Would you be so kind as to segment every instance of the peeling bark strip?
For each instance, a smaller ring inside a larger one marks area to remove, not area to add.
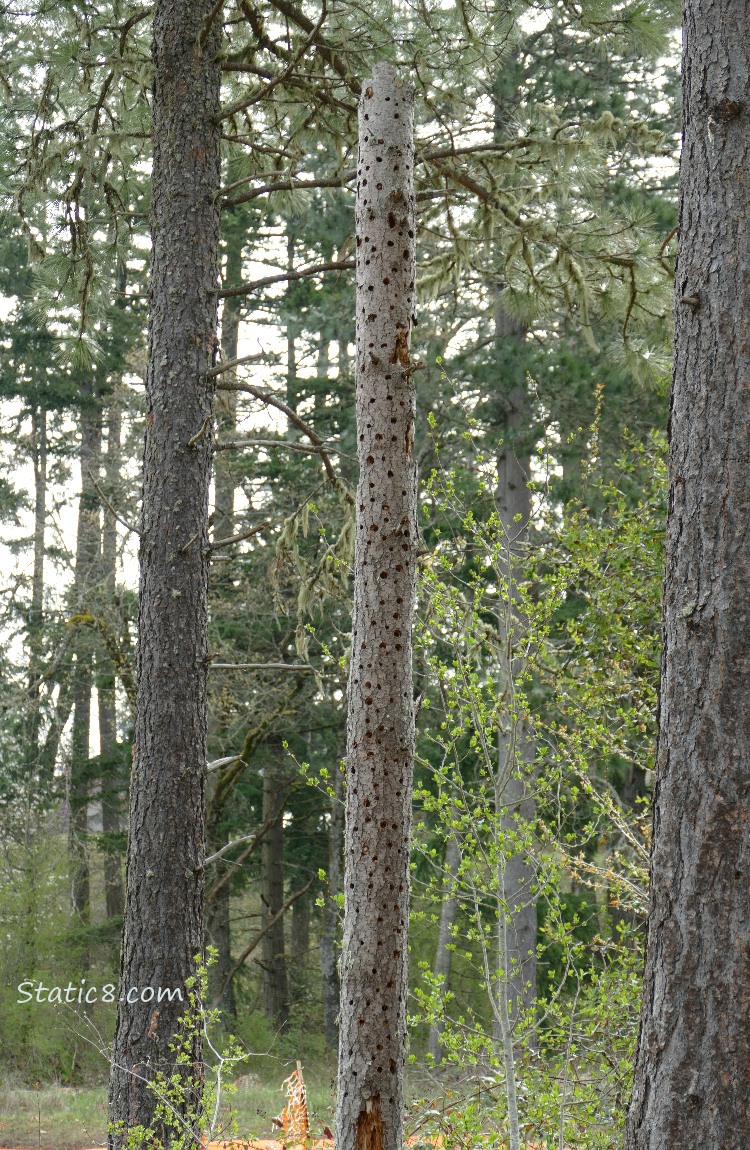
[[[414,735],[412,676],[412,623],[415,595],[417,534],[417,476],[413,454],[415,401],[409,346],[415,308],[415,210],[413,190],[413,90],[408,83],[399,83],[392,65],[380,64],[365,84],[359,111],[359,157],[356,212],[357,274],[356,319],[357,334],[356,405],[360,475],[357,495],[354,607],[348,713],[345,866],[345,908],[338,1081],[337,1150],[401,1150],[406,1007],[409,852]]]
[[[121,986],[183,986],[203,945],[203,850],[205,806],[208,540],[207,517],[211,456],[212,387],[205,382],[214,360],[217,300],[220,164],[220,20],[204,35],[214,0],[155,0],[153,34],[154,63],[151,300],[142,522],[136,744],[132,780]],[[129,1127],[152,1122],[155,1100],[144,1082],[157,1068],[169,1072],[174,1058],[168,1047],[184,1004],[163,1002],[155,1029],[149,1004],[119,1005],[110,1091],[110,1121]],[[190,1076],[200,1078],[200,1043],[196,1042]],[[110,1148],[120,1150],[125,1135],[110,1135]]]
[[[664,601],[664,638],[645,983],[634,1087],[625,1137],[630,1150],[745,1150],[750,1144],[750,631],[750,466],[750,108],[750,35],[746,0],[685,0],[684,9],[683,116],[679,253],[675,289],[675,354],[670,421],[669,500]]]

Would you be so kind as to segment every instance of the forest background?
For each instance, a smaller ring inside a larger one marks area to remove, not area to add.
[[[678,140],[678,13],[674,5],[304,5],[242,2],[216,9],[224,24],[221,348],[213,486],[207,871],[210,999],[248,1054],[237,1072],[243,1133],[267,1134],[277,1103],[265,1093],[301,1057],[315,1085],[322,1126],[337,1043],[346,688],[356,449],[353,398],[353,176],[358,88],[376,60],[392,58],[417,87],[418,321],[411,352],[419,360],[416,450],[421,479],[420,589],[415,669],[418,727],[412,874],[410,1037],[414,1097],[410,1130],[440,1131],[468,1146],[490,1128],[501,1138],[513,1094],[528,1138],[616,1146],[629,1090],[640,989],[659,656],[665,445]],[[117,983],[134,691],[134,650],[148,267],[150,34],[147,7],[70,3],[6,6],[2,18],[2,398],[4,555],[0,805],[0,1132],[59,1146],[102,1137],[113,1007],[18,1003],[18,984]],[[513,1022],[512,1058],[503,1047],[503,1009]]]

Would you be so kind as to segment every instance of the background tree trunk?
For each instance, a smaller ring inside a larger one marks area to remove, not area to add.
[[[88,827],[88,808],[91,778],[90,750],[91,708],[95,639],[92,627],[80,626],[77,631],[75,642],[76,660],[74,673],[70,779],[70,851],[72,902],[74,913],[79,923],[86,926],[90,915],[90,868],[87,849]],[[81,428],[80,458],[81,486],[78,514],[74,590],[74,612],[86,614],[95,609],[90,600],[100,574],[101,524],[99,499],[94,486],[101,464],[102,418],[100,402],[94,399],[90,388],[85,388],[80,424]],[[88,968],[87,946],[81,954],[82,969]]]
[[[47,492],[47,413],[44,407],[33,407],[32,412],[32,424],[34,483],[34,554],[31,597],[28,626],[29,661],[28,678],[29,688],[26,751],[29,774],[38,768],[39,762],[41,717],[40,710],[40,676],[43,661],[44,585],[45,537]]]
[[[357,270],[357,369],[356,409],[360,477],[357,491],[354,606],[348,703],[344,927],[338,1085],[337,1150],[402,1150],[403,1075],[405,1052],[411,803],[414,742],[412,663],[412,622],[416,587],[417,477],[413,452],[416,397],[410,355],[410,335],[415,313],[415,208],[413,190],[413,89],[398,81],[393,66],[380,63],[363,87],[359,115],[359,148],[356,214]]]
[[[449,945],[452,940],[452,930],[456,920],[458,909],[458,901],[456,887],[461,855],[460,845],[456,836],[452,833],[446,842],[445,869],[435,962],[433,972],[436,979],[440,979],[443,990],[447,990],[450,975],[452,952]],[[445,1025],[439,1021],[431,1025],[428,1042],[428,1052],[438,1065],[442,1058],[441,1036]]]
[[[325,895],[320,947],[325,1039],[328,1050],[338,1052],[340,997],[340,984],[338,968],[338,945],[341,917],[337,896],[343,894],[344,801],[344,774],[338,761],[334,770],[334,793],[332,797],[329,830],[327,887]]]
[[[282,752],[277,743],[269,739],[269,755],[264,764],[262,820],[264,824],[277,810],[278,816],[264,836],[261,844],[262,896],[264,919],[263,925],[279,913],[284,903],[284,839],[282,798],[285,788],[284,780],[279,762],[274,760],[274,754],[278,757]],[[284,917],[282,913],[272,927],[264,934],[261,945],[261,962],[263,977],[263,1002],[265,1015],[273,1025],[280,1028],[289,1021],[289,992],[284,929]]]
[[[115,668],[111,658],[102,643],[97,653],[98,674],[97,684],[100,749],[102,768],[101,786],[102,828],[104,839],[104,869],[106,912],[108,919],[121,916],[124,909],[124,886],[122,878],[121,855],[112,839],[122,828],[122,806],[124,782],[121,776],[117,737],[116,683]],[[103,513],[101,562],[105,604],[113,619],[116,607],[117,543],[117,527],[114,515],[105,506]],[[107,425],[107,452],[104,458],[106,490],[111,493],[115,488],[120,463],[121,411],[119,398],[115,392],[110,399]]]
[[[156,0],[153,21],[154,58],[151,297],[141,550],[137,717],[131,796],[126,902],[121,963],[121,987],[183,988],[203,947],[204,846],[206,735],[208,500],[211,467],[213,387],[205,377],[215,358],[219,232],[221,20],[209,22],[213,0]],[[109,1145],[120,1150],[129,1127],[153,1122],[155,1098],[145,1083],[157,1067],[171,1074],[173,1057],[168,1047],[185,1006],[177,999],[119,1004],[110,1092],[110,1121],[120,1124]],[[200,1035],[192,1043],[183,1111],[186,1116],[203,1080]],[[157,1137],[169,1136],[156,1122]]]
[[[505,549],[501,574],[507,581],[508,600],[500,606],[499,632],[505,653],[501,678],[512,683],[523,665],[518,653],[523,641],[523,621],[517,609],[517,564],[523,557],[531,514],[530,477],[530,455],[527,445],[531,415],[523,362],[523,333],[497,304],[495,327],[499,370],[503,389],[501,423],[502,445],[498,457],[497,512],[505,534]],[[534,859],[521,847],[505,859],[498,875],[499,894],[506,909],[506,920],[498,931],[498,992],[506,997],[511,1023],[517,1021],[519,1010],[532,1005],[536,991],[536,948],[537,914],[533,887],[536,870]],[[534,761],[535,749],[523,717],[515,714],[510,693],[511,705],[503,717],[504,730],[498,730],[498,760],[495,801],[502,834],[510,840],[518,831],[518,818],[526,825],[534,819],[535,808],[527,777],[529,766]],[[499,1026],[495,1024],[495,1040],[500,1041]]]
[[[675,287],[675,350],[670,419],[669,492],[664,603],[664,632],[651,868],[651,891],[641,1025],[626,1140],[629,1150],[744,1150],[750,1143],[750,924],[748,909],[750,874],[750,706],[749,588],[750,446],[750,118],[750,41],[746,5],[738,0],[687,0],[684,6],[683,139],[680,190],[680,244]]]

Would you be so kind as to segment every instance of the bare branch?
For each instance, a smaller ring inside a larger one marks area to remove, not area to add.
[[[305,886],[291,895],[277,912],[265,923],[263,927],[255,936],[243,953],[228,975],[217,996],[217,1000],[221,997],[232,978],[236,975],[252,952],[256,949],[262,939],[273,927],[294,902],[308,891],[314,880],[311,878]]]
[[[354,498],[341,478],[336,474],[323,442],[314,430],[283,400],[271,392],[247,383],[221,383],[217,386],[222,390],[236,390],[252,395],[261,401],[275,408],[285,414],[292,424],[305,435],[318,450],[328,477],[332,484],[342,493],[349,504],[353,506]]]
[[[121,515],[116,510],[99,485],[97,480],[89,468],[87,469],[89,478],[90,478],[97,494],[102,502],[112,515],[119,522],[130,532],[140,536],[142,532],[130,523]]]
[[[236,287],[223,289],[218,292],[218,298],[224,298],[243,297],[254,293],[262,288],[276,284],[298,280],[330,271],[339,271],[352,270],[355,266],[353,259],[343,261],[331,261],[302,268],[296,271],[287,271],[246,283]]]
[[[253,536],[271,525],[271,520],[266,520],[261,523],[253,527],[240,532],[228,537],[214,541],[209,546],[210,551],[235,544]]]
[[[289,664],[281,662],[257,663],[218,663],[210,662],[209,667],[219,669],[244,669],[263,670],[304,671],[302,672],[315,671],[312,666],[304,664]]]

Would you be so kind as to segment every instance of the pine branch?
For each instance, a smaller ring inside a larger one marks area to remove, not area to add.
[[[296,271],[288,271],[243,284],[237,287],[221,289],[218,293],[218,297],[224,299],[248,296],[265,287],[280,283],[298,280],[330,271],[342,271],[354,269],[355,263],[351,260],[343,261],[330,261],[300,269]]]

